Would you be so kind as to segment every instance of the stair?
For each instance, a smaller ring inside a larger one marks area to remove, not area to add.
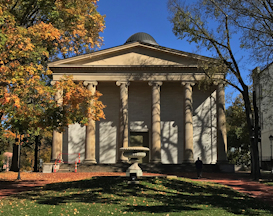
[[[169,174],[183,172],[196,172],[196,169],[194,164],[139,164],[139,165],[143,171],[144,172],[154,173]],[[131,165],[128,163],[106,164],[83,164],[79,163],[77,167],[77,172],[126,172],[127,168]],[[219,168],[217,164],[204,164],[203,167],[203,171],[206,172],[220,172]],[[57,172],[74,172],[75,168],[75,164],[61,164],[60,168]]]

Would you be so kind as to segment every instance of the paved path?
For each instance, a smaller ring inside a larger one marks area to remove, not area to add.
[[[249,173],[237,173],[233,174],[221,173],[204,173],[202,178],[201,179],[197,179],[195,173],[177,173],[177,176],[183,177],[190,178],[197,181],[208,181],[225,185],[229,186],[235,190],[248,195],[252,197],[261,199],[270,203],[273,204],[273,186],[268,186],[259,182],[253,181],[252,182],[251,177]]]
[[[52,173],[48,174],[42,173],[28,173],[30,174],[23,173],[21,174],[23,180],[19,181],[15,180],[17,176],[17,173],[6,174],[6,178],[4,175],[0,175],[0,199],[7,196],[20,192],[34,189],[50,183],[58,182],[79,180],[96,176],[125,176],[125,173],[102,172],[86,173],[82,173]],[[172,175],[176,175],[180,177],[184,177],[189,178],[196,181],[208,181],[218,183],[229,186],[238,191],[247,194],[252,197],[258,198],[264,200],[273,204],[273,186],[267,186],[261,183],[252,181],[249,174],[235,173],[236,174],[214,173],[203,173],[203,178],[197,179],[195,173],[172,173]],[[147,173],[144,175],[154,175],[156,174]]]

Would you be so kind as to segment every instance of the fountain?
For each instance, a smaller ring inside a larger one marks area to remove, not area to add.
[[[133,177],[137,178],[143,175],[143,173],[141,169],[138,165],[138,163],[140,160],[142,158],[146,156],[146,152],[150,151],[149,150],[149,148],[145,147],[138,146],[134,147],[124,147],[119,149],[122,151],[125,158],[126,156],[132,164],[127,170],[126,172],[126,176]]]

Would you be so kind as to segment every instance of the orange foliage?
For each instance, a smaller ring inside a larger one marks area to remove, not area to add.
[[[95,0],[74,0],[36,1],[36,7],[38,3],[39,9],[37,13],[34,6],[30,5],[30,1],[25,0],[19,1],[12,0],[6,1],[0,1],[0,23],[1,27],[0,32],[0,116],[5,115],[5,124],[13,130],[22,133],[22,129],[43,129],[53,125],[53,127],[62,127],[70,123],[77,122],[85,124],[89,116],[96,120],[104,117],[102,110],[104,106],[98,100],[100,93],[92,96],[82,84],[77,85],[70,79],[64,79],[54,88],[49,85],[51,72],[47,67],[48,60],[53,59],[60,55],[66,57],[90,51],[91,48],[99,47],[102,43],[102,38],[98,35],[105,29],[104,20],[104,16],[100,15],[96,10],[97,8]],[[63,118],[62,111],[55,102],[54,97],[59,84],[64,90],[64,105],[67,115]],[[87,112],[87,105],[91,100],[95,101],[94,106],[91,111]],[[28,16],[31,14],[36,16]]]
[[[4,137],[9,138],[16,138],[16,134],[9,130],[5,130],[3,134]]]
[[[103,110],[105,107],[99,99],[102,94],[100,92],[96,91],[94,95],[84,86],[82,82],[76,84],[73,80],[73,76],[65,76],[64,78],[56,82],[55,85],[56,90],[63,92],[62,99],[62,105],[64,109],[65,120],[67,124],[71,124],[77,122],[78,117],[80,116],[82,121],[78,122],[85,125],[88,123],[88,119],[91,118],[96,121],[101,118],[105,118]]]

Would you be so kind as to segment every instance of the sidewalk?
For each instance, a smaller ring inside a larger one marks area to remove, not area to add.
[[[190,178],[191,179],[197,181],[207,181],[217,183],[228,186],[240,192],[248,195],[251,197],[258,198],[273,204],[273,186],[268,186],[259,182],[253,181],[252,180],[250,174],[251,173],[243,172],[240,172],[236,173],[203,173],[203,177],[201,179],[197,179],[195,173],[177,173],[176,175],[180,177]]]

